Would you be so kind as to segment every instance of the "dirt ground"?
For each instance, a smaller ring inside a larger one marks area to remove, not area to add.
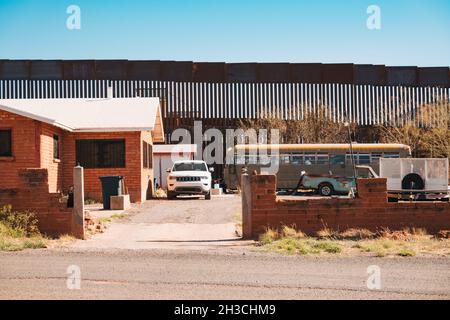
[[[234,195],[225,195],[214,197],[208,201],[201,198],[190,197],[173,200],[152,200],[136,206],[126,212],[130,215],[122,219],[115,219],[107,225],[106,233],[95,235],[86,241],[77,241],[72,245],[76,248],[107,248],[130,249],[144,249],[159,248],[174,249],[179,248],[202,249],[220,246],[241,246],[248,243],[244,241],[239,241],[240,231],[238,225],[241,213],[241,197]]]

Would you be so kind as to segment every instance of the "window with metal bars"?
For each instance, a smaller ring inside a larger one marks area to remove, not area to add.
[[[57,134],[53,135],[53,158],[56,159],[60,159],[60,150],[59,135],[55,135]]]
[[[147,143],[148,142],[143,141],[143,168],[152,168],[152,145]]]
[[[9,129],[7,130],[0,130],[0,156],[8,157],[12,156],[12,137],[11,130]]]
[[[123,168],[126,166],[125,157],[125,139],[115,139],[109,140],[103,139],[105,140],[76,140],[76,163],[86,168]]]

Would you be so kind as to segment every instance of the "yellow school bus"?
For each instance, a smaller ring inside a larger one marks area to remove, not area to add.
[[[269,167],[277,169],[277,189],[294,189],[298,184],[302,171],[315,175],[325,175],[345,177],[353,177],[353,165],[370,165],[377,174],[379,170],[379,158],[404,158],[411,157],[411,147],[402,144],[360,143],[348,144],[241,144],[227,150],[228,163],[224,167],[224,181],[228,189],[237,189],[240,184],[240,177],[243,167],[250,173],[255,171],[259,173],[267,171]],[[350,158],[353,152],[354,161]]]

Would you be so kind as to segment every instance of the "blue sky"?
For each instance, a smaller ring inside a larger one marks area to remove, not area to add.
[[[151,0],[70,0],[0,0],[0,59],[138,59],[243,62],[308,62],[341,63],[345,62],[395,65],[450,66],[450,0],[316,0],[312,1],[290,0],[224,0],[220,1],[210,0],[159,1]],[[81,7],[81,30],[66,29],[67,8],[71,3]],[[381,8],[381,30],[370,30],[366,28],[367,7],[374,4]]]

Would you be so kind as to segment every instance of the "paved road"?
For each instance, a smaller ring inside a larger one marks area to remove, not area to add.
[[[224,196],[214,197],[209,201],[201,199],[192,198],[173,200],[156,200],[148,201],[131,209],[129,217],[121,220],[116,220],[109,225],[106,233],[97,235],[86,241],[79,241],[73,246],[79,248],[114,248],[121,249],[182,248],[198,249],[213,248],[219,246],[238,246],[246,243],[234,241],[238,239],[236,224],[241,210],[241,197],[234,195],[226,195]]]
[[[95,299],[99,298],[112,299],[267,299],[450,299],[450,258],[366,258],[290,257],[257,253],[244,249],[223,249],[205,252],[180,250],[75,250],[39,250],[16,253],[0,253],[0,299]],[[79,265],[81,272],[81,290],[68,290],[66,284],[66,270],[69,265]],[[366,282],[368,276],[366,272],[369,265],[378,265],[381,269],[381,290],[373,291],[367,289]]]

